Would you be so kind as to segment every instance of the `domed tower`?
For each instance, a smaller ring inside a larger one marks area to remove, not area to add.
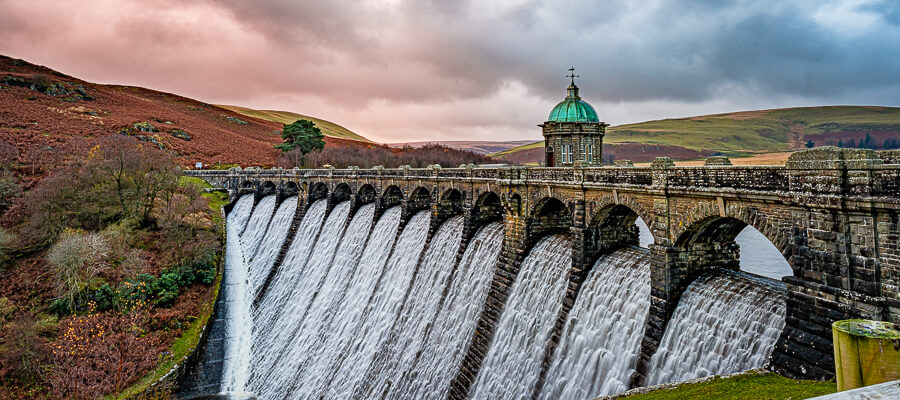
[[[545,166],[552,167],[572,166],[578,164],[589,166],[597,166],[602,165],[602,140],[605,133],[605,127],[610,125],[600,121],[594,108],[579,97],[579,89],[574,82],[575,75],[574,67],[569,69],[571,82],[567,89],[567,95],[565,99],[554,107],[550,113],[548,120],[541,125],[545,139]]]

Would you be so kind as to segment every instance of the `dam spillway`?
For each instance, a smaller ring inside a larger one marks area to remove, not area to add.
[[[389,207],[376,216],[375,204],[364,204],[353,210],[350,200],[331,205],[324,199],[313,201],[296,222],[290,207],[298,208],[296,196],[277,201],[274,196],[263,196],[255,205],[251,195],[238,198],[227,218],[228,244],[226,259],[227,322],[226,358],[221,391],[236,394],[250,393],[268,399],[344,398],[447,399],[468,351],[493,284],[503,244],[503,223],[488,221],[464,240],[465,219],[457,214],[434,224],[430,213],[422,210],[403,217],[400,207]],[[523,260],[496,322],[488,349],[467,394],[469,398],[542,398],[585,399],[626,390],[635,371],[650,300],[649,251],[627,246],[597,258],[558,333],[556,326],[571,290],[572,241],[564,234],[549,234],[536,242]],[[736,274],[723,273],[701,277],[687,289],[648,371],[648,382],[680,380],[698,375],[691,367],[697,357],[709,361],[700,374],[731,372],[763,366],[784,323],[784,302],[772,284]],[[734,309],[755,317],[743,335],[760,334],[764,339],[733,344],[737,330],[703,325],[710,321],[730,321]],[[682,329],[708,339],[710,347],[679,343],[673,329]],[[773,299],[752,309],[759,299]],[[280,264],[276,265],[279,250],[284,254]],[[734,303],[744,296],[750,301]]]

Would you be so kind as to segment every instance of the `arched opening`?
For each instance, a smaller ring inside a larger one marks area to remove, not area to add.
[[[341,183],[336,186],[332,192],[331,197],[332,204],[337,204],[341,202],[349,200],[352,194],[352,191],[349,185],[345,183]]]
[[[757,229],[738,219],[729,217],[710,217],[695,223],[679,236],[676,242],[675,247],[697,253],[719,251],[719,256],[715,257],[710,254],[701,258],[715,262],[709,263],[701,268],[705,270],[717,267],[724,267],[766,277],[775,280],[781,280],[783,276],[792,275],[792,269],[782,253],[771,240]]]
[[[381,197],[381,202],[380,209],[385,209],[389,208],[393,206],[400,205],[404,199],[403,192],[398,186],[392,185],[387,187]]]
[[[568,234],[571,223],[571,213],[562,201],[556,198],[550,197],[546,197],[537,202],[527,222],[527,230],[529,233],[530,242],[536,242],[540,237],[555,233]]]
[[[502,219],[503,213],[503,209],[500,197],[496,193],[488,191],[479,195],[472,210],[471,216],[475,226],[480,226],[486,223]]]
[[[636,246],[639,244],[639,229],[635,223],[638,218],[638,214],[628,207],[623,205],[614,204],[602,208],[596,212],[590,222],[591,236],[594,248],[598,250],[599,254],[604,254],[623,247]]]
[[[287,197],[297,195],[299,192],[298,184],[292,181],[287,181],[289,182],[284,183],[282,187],[282,193],[283,197]]]
[[[309,192],[307,204],[311,204],[317,200],[327,198],[328,192],[328,188],[326,184],[322,182],[315,182],[311,187]]]
[[[431,204],[431,194],[426,188],[422,187],[418,187],[414,189],[407,201],[407,209],[410,215],[417,211],[429,208]]]
[[[451,216],[457,215],[463,213],[463,195],[459,190],[453,189],[447,189],[441,196],[438,202],[437,212],[439,220],[442,221]]]
[[[360,205],[374,202],[377,196],[377,193],[373,185],[369,184],[363,184],[359,189],[356,196],[356,200]]]

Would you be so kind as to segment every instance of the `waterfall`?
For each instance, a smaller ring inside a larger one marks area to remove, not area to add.
[[[444,222],[433,236],[431,243],[417,269],[414,281],[396,323],[375,358],[367,380],[357,392],[356,398],[370,398],[380,396],[393,384],[399,381],[405,371],[410,370],[415,362],[417,354],[421,351],[433,321],[437,316],[444,292],[456,264],[455,260],[461,243],[464,220],[463,216],[455,216]]]
[[[357,384],[361,381],[369,368],[378,349],[397,317],[411,283],[415,269],[425,245],[430,222],[430,212],[420,211],[412,217],[400,235],[373,296],[369,302],[367,315],[359,332],[354,335],[348,347],[343,350],[346,356],[326,391],[320,394],[330,398],[349,398]]]
[[[276,200],[276,196],[270,195],[262,198],[258,203],[254,209],[252,215],[243,230],[239,235],[245,258],[248,262],[255,253],[266,233],[266,229],[274,211]]]
[[[253,359],[254,371],[252,391],[263,398],[272,398],[268,391],[282,389],[290,386],[293,374],[283,365],[290,357],[298,339],[297,334],[308,309],[329,269],[337,246],[343,234],[350,207],[349,200],[335,206],[322,226],[316,242],[308,259],[297,260],[297,264],[305,264],[299,271],[295,285],[292,285],[289,295],[283,300],[286,304],[278,316],[273,316],[279,320],[269,332],[259,332],[260,340],[255,341]],[[261,317],[272,318],[271,314],[267,316],[257,314]]]
[[[631,376],[636,367],[650,303],[650,272],[648,251],[640,249],[625,248],[599,258],[592,269],[567,318],[559,344],[553,356],[540,397],[542,399],[567,399],[578,400],[614,394],[627,390]]]
[[[282,356],[281,362],[270,366],[261,366],[265,368],[274,368],[283,378],[284,385],[273,385],[269,382],[259,382],[260,393],[266,393],[266,398],[282,398],[295,391],[292,387],[305,373],[306,362],[312,353],[324,343],[329,323],[346,291],[349,281],[347,277],[352,276],[369,234],[375,210],[373,203],[360,208],[350,222],[322,285],[300,324],[296,337],[303,340],[292,340],[292,345]]]
[[[307,210],[295,233],[293,240],[282,261],[265,292],[265,301],[261,301],[253,311],[254,330],[256,335],[253,341],[256,347],[272,338],[276,331],[278,326],[282,326],[285,318],[290,318],[282,312],[287,305],[287,300],[302,274],[303,269],[314,244],[326,212],[327,200],[316,200]],[[254,368],[254,373],[258,372],[258,368]]]
[[[252,303],[252,292],[249,288],[247,255],[257,246],[264,233],[275,204],[274,196],[265,197],[256,207],[251,216],[250,211],[253,205],[253,196],[243,196],[237,202],[226,220],[227,237],[224,288],[223,296],[226,302],[226,323],[225,354],[221,391],[242,394],[247,379],[252,335],[251,328],[250,308]],[[247,235],[240,235],[241,230]],[[246,226],[242,225],[246,221]]]
[[[252,284],[252,291],[254,296],[263,284],[268,275],[283,244],[290,227],[296,210],[298,200],[295,195],[283,200],[269,223],[264,235],[261,240],[255,252],[250,259],[249,268],[250,281]]]
[[[499,321],[493,339],[470,394],[472,399],[522,398],[531,396],[539,376],[545,352],[566,292],[568,274],[571,264],[571,241],[559,234],[540,239],[523,262]]]
[[[647,384],[652,385],[693,379],[712,375],[733,373],[761,367],[765,364],[785,324],[785,289],[781,283],[730,271],[716,271],[697,279],[687,288],[669,322],[657,352],[652,356],[648,370]]]
[[[340,364],[340,360],[348,355],[345,351],[365,321],[369,307],[369,301],[377,286],[396,238],[401,216],[401,207],[391,207],[379,218],[366,243],[358,262],[355,272],[344,277],[349,281],[343,299],[336,295],[331,309],[320,311],[331,315],[330,322],[322,326],[323,337],[317,339],[316,345],[311,347],[307,359],[298,371],[298,379],[294,386],[294,398],[313,398],[327,387]],[[353,263],[338,257],[337,262]]]
[[[394,399],[446,399],[451,382],[458,371],[466,352],[468,344],[475,330],[482,307],[486,300],[488,291],[503,243],[503,224],[496,222],[482,227],[469,242],[450,285],[448,292],[422,348],[418,361],[391,389],[387,398]],[[396,370],[400,373],[407,370]]]

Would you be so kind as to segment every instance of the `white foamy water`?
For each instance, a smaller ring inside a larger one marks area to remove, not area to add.
[[[403,375],[399,381],[395,380],[387,398],[396,399],[446,399],[451,382],[457,373],[477,324],[483,306],[486,300],[488,291],[503,243],[503,224],[495,222],[482,227],[471,240],[466,249],[451,283],[446,297],[423,346],[422,352],[413,368],[406,370],[396,370]]]
[[[541,239],[523,261],[518,275],[512,287],[489,349],[469,396],[473,399],[514,399],[530,397],[538,380],[544,355],[566,291],[568,272],[571,266],[571,242],[560,234]]]
[[[782,284],[750,277],[730,271],[718,271],[697,279],[687,288],[669,322],[657,352],[652,356],[648,370],[647,385],[651,385],[688,380],[713,375],[734,373],[760,367],[765,364],[785,324],[785,290]]]
[[[226,300],[225,331],[225,351],[221,392],[243,394],[248,374],[252,323],[250,313],[252,298],[249,282],[247,258],[248,250],[244,243],[257,240],[243,241],[239,231],[251,232],[253,238],[257,238],[256,231],[264,231],[269,219],[256,216],[258,215],[271,214],[274,201],[259,204],[251,217],[250,211],[253,206],[253,195],[240,197],[226,219],[227,239],[223,296]]]
[[[299,330],[296,336],[299,340],[294,340],[292,345],[283,356],[281,362],[270,367],[280,370],[285,376],[292,375],[289,385],[267,388],[269,398],[290,397],[287,395],[296,392],[295,386],[311,365],[308,360],[324,343],[327,338],[330,323],[335,310],[340,306],[340,302],[346,293],[347,287],[350,282],[348,277],[353,276],[369,235],[375,208],[373,203],[360,208],[348,226],[324,282],[318,292],[305,317],[300,323]],[[269,386],[264,382],[260,382],[264,386]]]
[[[328,398],[349,398],[358,384],[362,381],[371,365],[377,351],[397,318],[411,283],[415,269],[424,248],[430,223],[430,212],[421,211],[413,216],[402,231],[373,296],[368,305],[369,309],[360,330],[343,351],[346,355],[327,390],[321,394]]]
[[[288,297],[284,300],[286,304],[278,317],[280,321],[273,328],[270,333],[260,334],[260,340],[254,342],[254,352],[252,361],[256,372],[250,390],[262,398],[276,398],[281,391],[290,387],[293,380],[293,372],[289,363],[293,361],[292,354],[298,340],[304,340],[297,335],[311,303],[315,297],[330,266],[336,249],[343,234],[350,208],[350,203],[346,201],[335,206],[322,226],[315,245],[307,260],[297,260],[305,263]]]
[[[639,249],[626,248],[601,257],[595,264],[573,306],[567,318],[560,342],[553,356],[540,398],[547,399],[583,400],[617,393],[627,390],[631,376],[636,367],[650,303],[650,273],[648,251]]]
[[[262,198],[257,204],[243,231],[239,235],[245,258],[249,262],[259,246],[266,232],[268,224],[273,214],[276,201],[276,196],[270,195]]]
[[[295,213],[298,200],[296,196],[292,196],[283,200],[269,222],[267,229],[250,261],[249,268],[249,274],[254,296],[260,288],[268,276],[270,271],[285,240]]]
[[[375,225],[371,233],[360,258],[354,274],[349,277],[350,281],[344,296],[335,307],[329,324],[324,329],[322,344],[311,348],[308,356],[294,385],[293,398],[315,398],[327,389],[343,360],[350,354],[346,350],[354,340],[358,340],[358,333],[366,321],[370,300],[377,287],[393,245],[397,236],[401,214],[401,207],[392,207],[384,212]]]
[[[455,268],[457,253],[461,242],[464,220],[463,216],[455,216],[444,222],[433,236],[431,243],[418,267],[414,281],[396,323],[388,335],[384,336],[384,343],[375,358],[366,381],[357,390],[357,398],[370,398],[380,396],[389,388],[400,380],[404,372],[412,368],[434,321],[437,317],[445,289]]]

